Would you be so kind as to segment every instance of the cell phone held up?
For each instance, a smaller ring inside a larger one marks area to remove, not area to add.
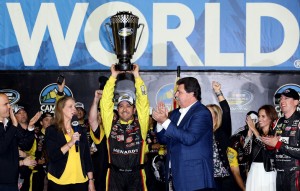
[[[62,74],[60,74],[57,79],[57,83],[58,85],[62,85],[63,82],[65,78]]]

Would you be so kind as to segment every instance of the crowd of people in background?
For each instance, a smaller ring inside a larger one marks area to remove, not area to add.
[[[120,87],[118,76],[124,73],[115,69],[115,65],[111,65],[111,74],[109,78],[101,76],[100,88],[96,90],[89,111],[85,111],[85,104],[63,94],[66,80],[59,84],[54,112],[37,112],[32,118],[28,117],[27,108],[21,105],[11,106],[7,95],[0,93],[0,191],[100,191],[104,190],[129,191],[143,190],[156,191],[184,191],[197,190],[204,191],[208,190],[219,191],[267,191],[293,191],[300,190],[300,181],[299,177],[300,165],[300,114],[297,110],[299,103],[299,93],[290,87],[280,94],[280,109],[284,116],[280,118],[273,105],[263,105],[256,111],[250,111],[246,114],[244,126],[233,132],[230,107],[223,93],[219,82],[212,81],[212,93],[216,98],[218,104],[209,104],[205,106],[201,102],[202,94],[200,85],[197,79],[192,77],[181,78],[176,82],[177,88],[173,96],[179,106],[170,111],[163,102],[159,102],[155,108],[150,112],[147,88],[139,73],[139,66],[133,63],[133,71],[125,71],[132,76],[134,92],[130,89],[123,94],[116,97],[115,91]]]

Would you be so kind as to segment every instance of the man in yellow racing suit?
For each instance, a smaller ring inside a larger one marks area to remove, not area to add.
[[[123,72],[115,70],[115,65],[111,65],[111,75],[104,88],[102,98],[100,103],[101,115],[105,134],[107,138],[107,142],[109,162],[109,168],[107,172],[106,183],[106,190],[147,190],[144,168],[144,158],[147,147],[146,145],[146,141],[149,119],[149,103],[146,86],[145,85],[139,74],[139,69],[138,65],[134,64],[133,71],[126,71],[133,74],[135,79],[136,101],[133,96],[129,94],[123,94],[118,98],[117,107],[119,118],[114,120],[114,106],[115,104],[113,100],[115,87],[118,74]]]

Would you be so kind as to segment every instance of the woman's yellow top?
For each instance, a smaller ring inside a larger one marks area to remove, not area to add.
[[[57,184],[62,185],[72,184],[81,183],[88,181],[88,176],[84,177],[82,171],[81,161],[79,152],[76,152],[75,145],[74,145],[69,149],[68,153],[69,152],[67,163],[64,171],[61,177],[59,178],[57,178],[48,173],[48,179],[52,181]],[[68,134],[65,134],[65,137],[68,143],[71,139],[71,138]]]

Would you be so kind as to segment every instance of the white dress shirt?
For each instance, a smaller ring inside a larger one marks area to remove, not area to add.
[[[179,111],[181,114],[179,119],[177,123],[177,127],[179,125],[183,118],[189,110],[197,101],[195,102],[189,106],[188,107],[179,109]],[[157,127],[157,132],[159,132],[163,129],[167,130],[168,127],[171,122],[172,121],[168,118],[163,124],[159,124],[158,122]]]

